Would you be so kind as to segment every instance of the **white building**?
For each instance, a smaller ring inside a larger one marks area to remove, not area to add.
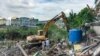
[[[6,20],[6,24],[7,26],[11,25],[11,17],[8,17]]]
[[[36,26],[38,23],[38,19],[31,18],[25,17],[18,17],[20,18],[16,17],[12,17],[11,20],[11,25],[13,26],[17,26],[17,27],[21,26],[30,27],[36,27]]]
[[[2,17],[0,17],[0,26],[5,26],[6,24],[6,19]]]

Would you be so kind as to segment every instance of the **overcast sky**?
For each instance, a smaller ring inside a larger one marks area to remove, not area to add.
[[[86,3],[87,4],[92,7],[94,6],[94,0],[0,0],[0,16],[8,18],[7,17],[17,16],[16,17],[26,16],[24,17],[34,17],[39,19],[40,20],[46,20],[50,19],[56,15],[57,14],[61,12],[62,11],[63,11],[67,14],[66,15],[71,11],[69,10],[74,10],[74,12],[79,12],[82,8],[86,7]]]

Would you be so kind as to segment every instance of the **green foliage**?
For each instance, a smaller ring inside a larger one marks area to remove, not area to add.
[[[80,17],[83,21],[81,22],[86,23],[87,22],[88,23],[92,22],[96,19],[95,18],[92,12],[93,12],[92,9],[90,9],[86,7],[86,8],[83,9],[79,12],[78,17],[79,19]]]
[[[0,32],[0,40],[6,39],[5,38],[5,32],[1,31]]]
[[[6,39],[4,38],[12,40],[22,39],[26,39],[26,36],[31,35],[33,35],[37,33],[37,28],[35,28],[29,27],[31,28],[23,27],[18,27],[20,28],[15,27],[11,28],[13,27],[7,27],[7,31],[5,27],[5,31],[0,31],[0,39]]]
[[[65,40],[67,33],[68,32],[64,29],[62,29],[58,28],[54,23],[53,26],[52,24],[48,31],[49,33],[49,35],[48,35],[51,40],[53,40],[58,41],[56,40],[60,39],[64,38]]]
[[[96,32],[92,29],[91,29],[87,31],[89,32],[87,33],[95,33],[96,35]]]
[[[68,22],[69,20],[68,24],[70,25],[70,28],[76,28],[80,27],[86,23],[89,23],[94,21],[95,19],[96,21],[95,17],[92,12],[93,12],[92,9],[90,9],[86,7],[85,8],[81,10],[78,14],[74,13],[73,12],[73,11],[69,13]]]
[[[39,29],[43,29],[43,28],[45,24],[37,24],[37,25]]]
[[[74,20],[77,15],[77,14],[72,11],[69,13],[69,17],[68,17],[71,22],[72,20],[70,19],[73,19]]]

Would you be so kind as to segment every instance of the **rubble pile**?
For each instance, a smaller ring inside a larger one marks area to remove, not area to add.
[[[5,41],[4,43],[3,42],[0,42],[0,44],[2,44],[0,47],[0,56],[25,56],[23,54],[19,47],[16,45],[17,42],[16,41]],[[25,44],[25,42],[20,42],[20,43]],[[3,44],[2,43],[3,43]],[[10,44],[10,45],[9,45]]]
[[[0,56],[23,56],[23,55],[19,48],[15,46],[11,46],[13,47],[8,48],[10,47],[6,48],[1,48],[0,51]]]
[[[56,43],[51,47],[50,48],[46,50],[47,49],[42,50],[42,49],[38,47],[34,47],[32,44],[33,47],[31,49],[29,44],[29,47],[24,47],[27,46],[24,42],[18,42],[14,44],[15,45],[2,47],[0,49],[0,56],[30,56],[34,55],[37,56],[37,55],[44,56],[70,56],[71,53],[69,52],[73,50],[66,49],[67,45],[60,45],[63,47],[61,47]],[[89,45],[84,46],[82,50],[79,49],[82,45],[81,44],[77,45],[74,45],[74,49],[76,56],[82,56],[80,55],[87,56],[85,55],[91,56],[92,53],[94,56],[98,55],[96,54],[98,53],[99,54],[96,50],[98,49],[99,50],[100,44],[99,40],[98,42],[94,43],[93,43]],[[77,47],[79,50],[78,52]],[[36,52],[36,55],[35,54]]]
[[[25,52],[26,54],[31,56],[34,53],[38,51],[38,49],[36,47],[34,47],[30,49],[25,47],[26,44],[25,44],[25,42],[18,42],[18,43],[15,43],[10,46],[5,44],[4,45],[0,46],[0,56],[26,56],[23,54],[23,51]],[[24,50],[22,51],[20,48],[21,47]],[[21,46],[19,47],[19,46]]]

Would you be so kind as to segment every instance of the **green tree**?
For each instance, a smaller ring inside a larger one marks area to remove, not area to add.
[[[74,28],[77,24],[76,19],[77,14],[72,11],[69,13],[68,20],[67,18],[68,22],[70,28]]]
[[[93,13],[91,12],[93,12],[92,9],[90,9],[86,7],[85,8],[81,10],[78,14],[78,18],[82,19],[82,22],[85,23],[89,23],[94,21],[95,19],[95,17]]]
[[[93,10],[86,7],[82,9],[78,14],[71,12],[69,14],[68,21],[69,19],[70,28],[77,28],[85,24],[85,23],[89,23],[94,21],[95,19],[96,21],[95,15],[91,12],[93,12]]]
[[[65,40],[67,33],[67,31],[63,28],[59,28],[54,24],[50,26],[48,30],[49,34],[50,35],[48,35],[51,40],[58,41],[56,40],[60,39],[64,38]]]

